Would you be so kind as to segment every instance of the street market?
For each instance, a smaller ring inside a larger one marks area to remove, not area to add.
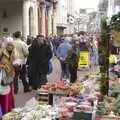
[[[79,0],[0,0],[0,120],[120,120],[120,0],[90,0],[92,1],[84,0],[85,1]]]

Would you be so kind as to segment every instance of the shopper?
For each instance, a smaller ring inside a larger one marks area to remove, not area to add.
[[[48,46],[50,45],[47,45],[44,39],[44,36],[42,35],[38,35],[36,39],[33,42],[30,49],[28,59],[28,63],[30,67],[31,71],[30,69],[30,85],[31,85],[33,89],[37,89],[41,87],[41,85],[43,85],[47,83],[47,79],[48,67],[48,63],[51,58],[52,58],[52,52],[50,47]]]
[[[62,71],[61,76],[61,80],[68,79],[69,79],[69,72],[67,59],[69,50],[72,48],[71,44],[70,43],[66,38],[63,43],[60,44],[56,52],[56,54],[60,62]]]
[[[27,44],[23,41],[21,39],[21,32],[17,31],[16,33],[15,31],[14,37],[15,37],[14,39],[15,53],[14,55],[15,59],[13,63],[15,71],[14,84],[15,88],[14,91],[16,95],[18,92],[18,88],[19,90],[18,86],[18,82],[19,78],[21,79],[24,87],[24,91],[25,93],[30,91],[29,89],[29,85],[26,79],[26,62],[28,54],[28,49]]]
[[[78,68],[79,56],[77,49],[77,48],[74,43],[72,46],[72,48],[69,52],[67,60],[68,60],[68,63],[70,75],[70,83],[75,83],[77,80],[77,72]]]
[[[27,41],[28,51],[30,51],[32,43],[34,39],[33,37],[29,36],[27,36]],[[31,83],[30,79],[31,81],[30,74],[30,69],[31,69],[28,63],[28,59],[29,60],[27,57],[26,67],[27,71],[27,76],[29,81],[29,85],[31,84],[30,81]]]
[[[5,50],[6,51],[1,51],[0,54],[0,67],[1,75],[2,73],[0,80],[1,78],[0,87],[3,88],[4,88],[2,93],[0,93],[0,104],[2,108],[2,110],[4,114],[11,111],[15,106],[14,97],[14,92],[13,88],[14,90],[13,86],[14,88],[13,83],[14,73],[14,69],[12,64],[13,60],[13,57],[14,47],[12,43],[7,43]],[[5,76],[3,79],[3,75]]]

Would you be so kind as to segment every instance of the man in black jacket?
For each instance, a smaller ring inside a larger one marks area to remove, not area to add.
[[[30,84],[34,90],[35,89],[42,87],[40,86],[43,85],[47,83],[47,79],[48,67],[48,63],[49,61],[52,57],[52,52],[50,47],[45,43],[44,36],[40,35],[38,35],[36,39],[33,42],[29,50],[28,63],[28,64],[30,67]]]

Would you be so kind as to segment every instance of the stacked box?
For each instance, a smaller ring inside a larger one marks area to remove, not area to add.
[[[49,104],[49,93],[45,92],[39,92],[41,91],[37,92],[36,97],[36,98],[39,102],[41,104]]]
[[[56,92],[55,94],[55,92],[51,92],[50,94],[49,92],[49,104],[54,106],[60,104],[63,100],[64,98],[68,96],[68,93],[60,93]]]
[[[92,120],[92,113],[88,113],[77,111],[75,112],[74,113],[74,117],[73,115],[74,120]]]

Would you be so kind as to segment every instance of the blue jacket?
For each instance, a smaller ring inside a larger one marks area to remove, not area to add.
[[[61,43],[58,48],[56,52],[56,54],[58,57],[62,57],[66,59],[68,55],[68,52],[71,50],[72,46],[70,43],[65,41],[66,42]]]

